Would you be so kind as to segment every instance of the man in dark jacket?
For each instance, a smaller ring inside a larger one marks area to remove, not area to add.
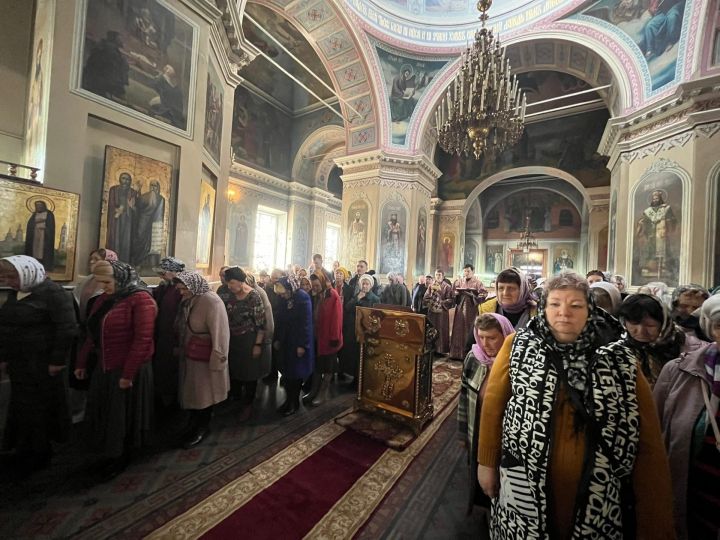
[[[410,295],[405,284],[400,282],[401,278],[397,274],[390,272],[387,277],[390,282],[383,289],[380,298],[380,303],[382,304],[395,305],[409,307],[410,305]]]

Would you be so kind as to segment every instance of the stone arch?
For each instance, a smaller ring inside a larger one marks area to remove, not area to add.
[[[319,128],[307,136],[301,145],[294,159],[293,164],[291,178],[295,181],[305,180],[311,186],[323,187],[319,181],[319,175],[322,164],[326,162],[331,153],[337,153],[338,149],[342,152],[345,142],[345,130],[339,126],[330,125]],[[323,159],[316,159],[319,155]]]
[[[337,94],[341,99],[340,105],[345,119],[345,135],[346,149],[348,153],[376,149],[379,145],[380,139],[375,125],[376,111],[378,102],[377,91],[371,81],[367,59],[360,47],[359,31],[351,25],[344,11],[334,3],[328,0],[321,0],[315,3],[301,2],[284,2],[278,0],[270,2],[257,2],[279,14],[295,26],[315,50],[328,73]],[[343,100],[347,102],[357,113],[350,109]]]
[[[476,186],[466,199],[462,211],[463,219],[465,219],[475,199],[479,197],[481,193],[491,186],[509,178],[528,175],[541,175],[554,177],[567,182],[573,186],[582,196],[587,208],[592,208],[592,202],[590,197],[582,183],[572,175],[562,170],[549,167],[532,166],[530,167],[521,167],[499,172],[489,177]],[[583,215],[582,208],[579,212],[581,216]]]
[[[605,96],[606,104],[612,115],[618,115],[630,108],[638,105],[644,96],[639,71],[631,60],[632,68],[626,67],[627,57],[618,58],[618,53],[603,43],[578,32],[563,30],[549,31],[544,29],[540,31],[523,33],[503,42],[507,48],[513,71],[519,73],[535,70],[559,71],[573,75],[595,86],[600,86],[612,81],[615,92]],[[432,92],[417,115],[417,126],[410,126],[408,132],[410,149],[429,148],[427,137],[435,137],[434,122],[434,112],[460,67],[458,59],[433,86]],[[552,46],[552,56],[554,61],[540,64],[532,63],[537,54],[524,54],[523,49]],[[571,63],[571,55],[574,50],[585,56],[584,71],[579,64]]]
[[[583,210],[583,206],[578,206],[577,202],[571,199],[568,194],[557,188],[540,185],[534,186],[522,185],[507,190],[505,194],[487,206],[486,213],[488,213],[496,206],[505,199],[510,196],[530,189],[534,190],[551,192],[560,196],[567,200],[576,210],[581,218],[582,220]],[[480,220],[482,224],[483,211],[483,209],[481,205]]]

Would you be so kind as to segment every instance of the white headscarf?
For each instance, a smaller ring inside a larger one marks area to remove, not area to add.
[[[703,331],[708,338],[714,340],[712,333],[712,329],[714,322],[720,319],[720,293],[712,296],[704,302],[700,309],[700,325]]]
[[[608,282],[600,281],[602,282],[596,282],[590,285],[590,288],[599,288],[604,290],[609,296],[612,306],[612,315],[616,314],[622,302],[622,298],[620,292],[615,285]]]
[[[15,269],[18,273],[19,279],[19,290],[22,292],[28,292],[33,288],[45,281],[46,277],[45,269],[39,261],[32,257],[24,255],[15,255],[1,259],[9,262]]]

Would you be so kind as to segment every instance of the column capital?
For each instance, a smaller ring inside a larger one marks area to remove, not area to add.
[[[391,154],[384,151],[373,151],[361,154],[356,154],[335,159],[335,163],[343,170],[342,179],[345,188],[364,188],[370,186],[375,186],[401,190],[416,190],[429,197],[435,188],[437,179],[443,173],[423,154],[412,156]]]
[[[611,171],[618,161],[629,162],[649,156],[671,148],[684,146],[696,135],[692,132],[706,125],[720,123],[720,99],[718,95],[720,88],[720,75],[680,84],[673,94],[628,115],[616,117],[610,120],[607,125],[598,149],[599,153],[610,158],[607,166]]]

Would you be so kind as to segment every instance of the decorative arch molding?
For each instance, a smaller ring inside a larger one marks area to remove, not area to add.
[[[642,102],[643,96],[639,73],[631,58],[617,58],[623,50],[615,51],[600,41],[574,30],[543,30],[518,35],[505,42],[514,72],[520,73],[535,70],[551,70],[560,71],[576,76],[591,84],[607,84],[612,82],[615,87],[606,100],[607,108],[617,115]],[[415,120],[408,129],[408,145],[410,149],[423,148],[428,147],[425,139],[429,133],[434,133],[434,112],[460,68],[459,58],[453,62],[442,76],[436,79],[430,92],[425,98]],[[523,49],[530,49],[536,45],[553,43],[553,61],[548,63],[532,63],[534,54],[523,54]],[[572,68],[571,57],[572,50],[580,50],[586,57],[584,70]],[[512,60],[513,54],[523,62],[518,63]],[[630,63],[627,68],[624,62]]]
[[[378,148],[380,140],[376,126],[376,109],[378,100],[376,87],[370,83],[368,60],[363,53],[360,46],[359,31],[351,25],[346,13],[336,3],[329,0],[320,0],[316,2],[289,2],[281,0],[272,0],[268,2],[255,2],[275,12],[289,21],[307,40],[318,55],[332,82],[335,92],[341,99],[340,105],[345,119],[345,136],[347,153],[354,153]],[[357,113],[350,109],[344,102],[348,102]],[[240,9],[244,12],[244,4]]]
[[[486,215],[496,206],[501,202],[510,196],[523,191],[532,190],[547,191],[558,195],[569,202],[577,211],[581,219],[583,215],[583,206],[578,206],[577,201],[573,200],[566,192],[556,187],[550,187],[539,185],[520,185],[508,189],[506,193],[492,202],[483,213],[483,209],[481,206],[480,221],[482,225],[484,215]]]
[[[637,190],[651,174],[659,172],[668,172],[675,173],[681,180],[683,190],[681,232],[680,246],[689,246],[692,235],[691,227],[692,177],[681,165],[674,161],[664,158],[660,158],[649,166],[634,185],[630,188],[629,199],[630,209],[627,214],[626,230],[630,240],[626,244],[626,261],[630,261],[627,268],[628,284],[632,285],[634,281],[632,262],[632,256],[634,248],[634,236],[629,232],[633,230],[633,221],[636,217],[632,209]],[[678,279],[679,283],[687,282],[690,275],[691,256],[679,256],[680,263]]]
[[[345,131],[342,127],[335,125],[328,125],[320,128],[314,131],[304,140],[295,156],[292,168],[291,177],[294,181],[299,181],[299,177],[302,168],[308,158],[312,159],[313,155],[321,154],[328,154],[332,151],[345,144]],[[314,167],[313,174],[306,179],[311,181],[311,185],[317,185],[319,165]],[[318,161],[318,165],[327,159],[327,155],[322,160]],[[311,148],[314,150],[309,154]],[[319,143],[320,147],[316,147]]]
[[[706,263],[705,268],[706,282],[715,285],[714,276],[720,269],[720,261],[717,257],[716,248],[715,244],[717,235],[720,235],[720,230],[718,230],[718,213],[720,209],[718,202],[720,198],[720,160],[711,169],[708,175],[707,180],[709,198],[708,196],[706,215],[710,218],[709,223],[706,229]]]
[[[462,212],[463,219],[466,218],[475,199],[479,197],[481,193],[493,185],[509,178],[528,175],[540,175],[551,176],[567,182],[573,186],[582,196],[586,206],[589,209],[593,207],[593,203],[586,189],[580,181],[572,175],[562,170],[549,167],[532,166],[530,167],[521,167],[499,172],[487,178],[477,186],[473,190],[468,196],[463,205]],[[581,216],[584,214],[580,211]]]
[[[336,159],[345,155],[345,151],[344,147],[338,147],[327,153],[324,159],[318,167],[315,179],[315,185],[326,190],[328,189],[328,177],[331,170],[336,166],[335,159]],[[324,181],[320,180],[324,177]]]

